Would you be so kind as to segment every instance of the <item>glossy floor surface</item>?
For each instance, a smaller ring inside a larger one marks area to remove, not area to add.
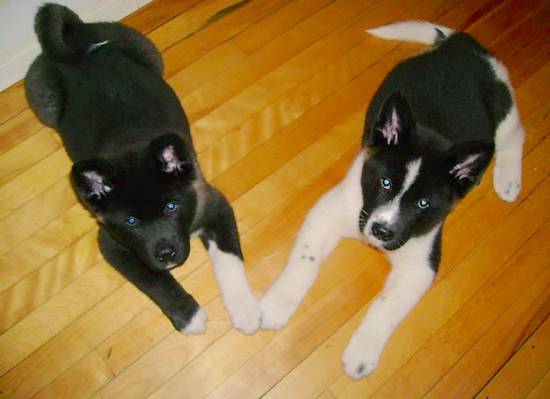
[[[472,398],[550,398],[550,137],[550,3],[533,0],[405,0],[398,2],[375,0],[158,0],[126,19],[126,23],[147,35],[161,49],[166,65],[165,76],[181,100],[192,123],[192,132],[204,173],[232,202],[238,219],[248,275],[255,293],[260,296],[281,270],[304,215],[318,197],[342,178],[359,148],[364,112],[372,94],[387,72],[400,60],[424,50],[423,46],[372,38],[363,30],[397,20],[426,19],[469,32],[498,56],[509,68],[526,131],[523,192],[514,204],[503,203],[493,191],[491,171],[450,217],[445,227],[441,270],[435,284],[390,340],[375,373],[357,383],[344,376],[340,358],[345,346],[390,269],[383,256],[355,241],[343,241],[323,266],[319,278],[288,326],[279,332],[261,332],[247,337],[230,327],[206,253],[198,241],[194,242],[190,260],[174,274],[205,308],[210,318],[205,336],[185,336],[175,331],[157,308],[106,264],[99,254],[96,241],[97,226],[74,197],[68,178],[70,163],[55,132],[42,126],[29,109],[20,83],[0,94],[0,397],[11,398],[289,398]]]

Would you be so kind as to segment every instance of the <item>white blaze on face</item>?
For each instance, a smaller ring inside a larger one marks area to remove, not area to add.
[[[398,219],[400,210],[401,201],[403,196],[416,180],[418,176],[421,164],[421,158],[409,162],[406,166],[406,175],[401,188],[397,195],[388,202],[374,209],[369,218],[364,228],[363,233],[372,242],[377,245],[381,245],[381,243],[371,232],[372,224],[375,223],[390,225]]]

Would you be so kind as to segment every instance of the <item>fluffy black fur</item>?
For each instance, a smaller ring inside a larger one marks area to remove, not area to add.
[[[155,302],[169,318],[178,330],[184,329],[199,308],[195,300],[181,287],[167,270],[184,263],[189,254],[191,233],[197,232],[205,240],[212,240],[224,251],[242,258],[238,233],[232,209],[224,197],[203,179],[192,143],[188,121],[176,95],[162,78],[162,60],[158,51],[148,39],[130,28],[116,23],[84,23],[68,8],[54,4],[45,4],[36,14],[35,29],[43,50],[28,71],[25,81],[26,94],[31,107],[42,122],[58,131],[73,162],[72,180],[79,198],[100,222],[99,241],[101,250],[107,261]]]
[[[363,145],[370,155],[365,163],[362,176],[363,212],[360,222],[361,232],[367,223],[368,218],[380,205],[388,203],[400,193],[406,174],[406,166],[416,159],[422,159],[418,175],[401,200],[398,219],[382,226],[382,235],[379,230],[374,235],[380,237],[386,250],[397,249],[410,239],[424,234],[443,222],[456,203],[461,199],[479,182],[493,155],[495,129],[510,111],[513,104],[511,95],[505,84],[497,79],[487,59],[489,53],[472,38],[464,33],[456,33],[446,38],[440,33],[433,50],[399,63],[388,75],[375,94],[367,110],[363,139]],[[440,260],[441,232],[439,232],[432,251],[432,266],[436,271]],[[380,181],[385,178],[391,179],[391,188],[384,187]],[[428,200],[427,209],[419,206],[419,200]],[[468,167],[460,169],[464,162],[468,162]]]

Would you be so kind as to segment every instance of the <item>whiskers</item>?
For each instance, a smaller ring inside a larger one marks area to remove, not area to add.
[[[364,208],[362,208],[359,217],[359,227],[361,232],[363,232],[363,230],[367,223],[367,221],[370,215]]]

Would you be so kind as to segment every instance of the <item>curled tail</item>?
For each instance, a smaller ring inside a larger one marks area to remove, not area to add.
[[[398,40],[423,43],[433,45],[451,35],[455,32],[453,29],[439,25],[424,21],[408,21],[406,22],[399,22],[372,29],[368,29],[367,32],[378,37],[391,40]]]
[[[84,57],[92,43],[87,32],[85,23],[72,11],[66,7],[58,4],[49,3],[40,7],[35,18],[35,31],[38,37],[43,53],[53,60],[60,62],[75,62]]]

